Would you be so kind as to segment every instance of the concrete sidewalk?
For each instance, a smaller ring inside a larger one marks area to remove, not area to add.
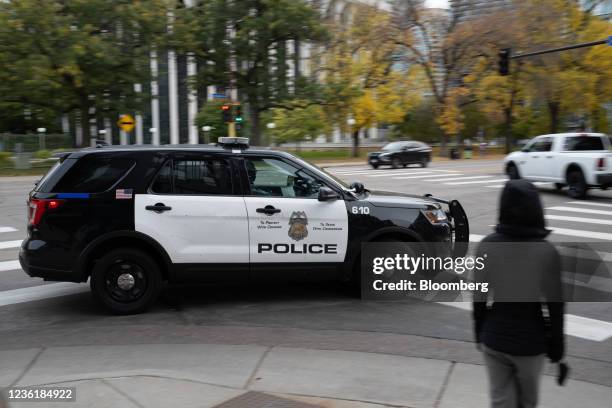
[[[65,347],[0,351],[0,386],[53,385],[76,386],[77,401],[69,403],[12,403],[9,407],[56,407],[60,406],[96,408],[101,407],[217,407],[269,407],[304,408],[314,406],[347,408],[391,406],[395,407],[472,408],[488,406],[486,377],[482,366],[448,361],[373,353],[243,345],[197,344],[151,344],[139,345]],[[599,408],[607,406],[612,399],[612,388],[570,379],[565,387],[557,387],[553,377],[544,376],[541,407],[564,407]]]

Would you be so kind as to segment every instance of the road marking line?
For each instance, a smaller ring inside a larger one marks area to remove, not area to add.
[[[424,174],[428,174],[432,173],[432,171],[428,171],[418,170],[416,171],[406,171],[388,172],[385,174],[378,174],[366,175],[369,177],[386,177],[400,175],[413,175]]]
[[[546,228],[552,231],[552,233],[559,235],[563,235],[579,237],[588,238],[607,240],[612,240],[612,233],[605,233],[593,231],[572,229],[563,228],[547,226]],[[491,225],[489,226],[493,227],[496,225]]]
[[[556,234],[579,237],[590,238],[605,240],[612,240],[612,233],[606,233],[591,231],[578,230],[553,227],[546,227],[551,230]]]
[[[480,176],[467,176],[448,178],[443,178],[432,180],[429,181],[451,181],[464,180],[477,179],[490,178],[495,176],[487,175],[482,175]]]
[[[4,271],[17,270],[21,269],[21,266],[18,260],[13,260],[15,261],[6,261],[0,262],[0,272]]]
[[[442,184],[449,185],[457,185],[476,184],[488,183],[503,182],[508,180],[506,179],[495,179],[493,180],[486,180],[474,181],[456,182],[444,183]]]
[[[0,292],[0,306],[4,306],[14,304],[40,300],[69,295],[86,292],[88,289],[86,285],[67,282],[63,282],[61,283],[57,283],[17,289]]]
[[[595,202],[577,201],[572,201],[567,203],[567,204],[586,205],[595,206],[608,207],[612,208],[612,204],[608,204]]]
[[[0,226],[0,233],[11,232],[13,232],[18,231],[18,230],[12,227],[8,227]]]
[[[487,188],[494,188],[496,189],[505,187],[504,183],[499,185],[495,185],[485,186]]]
[[[17,248],[21,246],[22,240],[15,240],[13,241],[4,241],[0,242],[0,249]]]
[[[469,242],[479,242],[486,236],[484,235],[474,234],[470,234],[469,238]]]
[[[578,222],[594,224],[607,225],[612,225],[612,221],[610,220],[597,219],[580,217],[567,216],[557,215],[552,215],[549,214],[545,215],[546,219],[563,221]]]
[[[426,175],[408,176],[402,176],[392,177],[392,179],[397,180],[412,179],[425,178],[440,177],[440,174],[428,174],[430,175]]]
[[[593,341],[602,342],[612,337],[612,323],[605,321],[594,319],[584,317],[570,314],[565,314],[565,334],[575,337],[581,338]],[[472,302],[436,302],[439,304],[446,306],[454,307],[462,310],[471,311],[472,309]]]
[[[570,207],[560,206],[555,206],[551,207],[547,207],[546,210],[564,211],[584,213],[587,214],[610,215],[612,215],[612,211],[607,211],[595,209],[585,208]]]

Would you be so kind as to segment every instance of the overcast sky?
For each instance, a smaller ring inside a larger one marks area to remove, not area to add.
[[[426,4],[428,7],[441,8],[448,8],[449,6],[449,1],[447,0],[426,0]]]

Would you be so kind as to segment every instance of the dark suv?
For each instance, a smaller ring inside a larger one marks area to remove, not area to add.
[[[358,281],[355,272],[363,242],[392,240],[434,242],[467,241],[469,232],[465,214],[457,201],[450,202],[448,211],[442,210],[443,201],[425,197],[370,192],[358,183],[348,186],[318,168],[284,152],[249,148],[241,140],[225,138],[219,146],[131,146],[91,148],[63,155],[56,166],[39,182],[29,196],[28,206],[29,216],[28,236],[21,246],[20,262],[27,274],[49,280],[84,282],[89,279],[93,295],[114,313],[133,313],[142,311],[156,299],[164,283],[243,281],[268,278],[293,280],[320,278]]]

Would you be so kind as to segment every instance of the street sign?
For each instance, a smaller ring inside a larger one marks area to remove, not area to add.
[[[611,34],[608,38],[607,44],[609,45],[607,46],[612,46],[612,36]]]
[[[133,117],[131,115],[127,114],[122,114],[116,124],[120,127],[119,128],[126,132],[130,132],[134,129],[135,125],[135,121]]]
[[[213,93],[212,97],[214,98],[212,99],[227,99],[227,95],[220,93]]]

